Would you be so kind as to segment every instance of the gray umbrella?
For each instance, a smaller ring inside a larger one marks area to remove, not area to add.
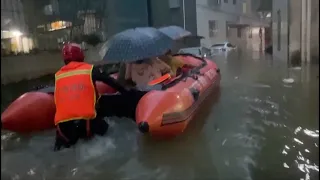
[[[145,59],[162,55],[168,50],[172,47],[173,40],[167,36],[156,29],[152,28],[144,27],[146,28],[141,28],[129,29],[119,33],[110,38],[102,47],[99,53],[103,60],[111,63],[128,62],[134,62],[138,60]]]
[[[174,40],[177,40],[191,35],[191,32],[188,31],[178,26],[169,26],[165,27],[159,28],[159,32],[160,31],[168,36]]]

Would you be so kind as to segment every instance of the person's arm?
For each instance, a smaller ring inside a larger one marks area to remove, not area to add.
[[[185,64],[182,62],[183,61],[178,58],[172,57],[172,59],[171,60],[173,65],[177,68],[182,68]]]
[[[161,60],[157,58],[153,60],[153,64],[157,67],[161,69],[161,71],[163,74],[168,73],[172,74],[172,70],[171,67]]]
[[[94,65],[92,72],[92,78],[94,82],[97,81],[101,81],[106,84],[110,86],[115,89],[121,93],[125,93],[128,91],[118,83],[117,84],[116,80],[105,73],[104,73],[102,68],[96,67]]]

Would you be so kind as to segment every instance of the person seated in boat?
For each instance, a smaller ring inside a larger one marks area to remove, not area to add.
[[[158,58],[160,59],[167,64],[168,64],[172,71],[172,76],[177,76],[177,74],[180,74],[181,69],[186,66],[189,67],[195,67],[191,64],[188,64],[184,62],[178,57],[173,56],[171,50],[169,50],[163,55]]]
[[[84,62],[84,53],[81,49],[80,45],[73,43],[68,43],[63,46],[62,51],[63,59],[65,64],[55,75],[55,87],[54,98],[56,107],[56,111],[54,121],[56,128],[56,136],[54,149],[55,151],[59,150],[63,147],[67,148],[77,143],[80,138],[88,139],[94,135],[104,135],[108,129],[108,124],[96,112],[96,108],[98,104],[99,95],[95,86],[95,81],[101,81],[120,91],[126,91],[117,84],[113,78],[106,76],[100,68]]]
[[[143,87],[157,84],[162,82],[164,80],[160,80],[161,79],[167,79],[171,77],[170,75],[173,73],[170,67],[165,63],[159,59],[157,58],[152,58],[150,59],[146,59],[137,61],[133,63],[128,63],[126,64],[125,77],[126,80],[132,80],[134,84],[138,87]]]

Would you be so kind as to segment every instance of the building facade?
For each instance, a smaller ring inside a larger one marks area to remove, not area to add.
[[[292,63],[295,61],[300,61],[308,63],[313,62],[319,62],[319,0],[307,0],[303,1],[299,0],[280,0],[282,1],[273,0],[272,16],[273,42],[273,54],[274,58],[278,59],[287,60]]]
[[[21,0],[1,0],[1,55],[7,55],[21,53],[19,52],[28,53],[33,47],[33,43],[32,39],[28,35],[28,28],[26,24],[23,8],[23,4],[22,4]]]
[[[259,32],[260,28],[264,31],[264,27],[268,26],[268,23],[260,19],[256,11],[259,5],[259,1],[249,0],[197,0],[197,20],[198,34],[205,37],[200,43],[205,46],[210,46],[216,43],[222,43],[228,41],[239,46],[244,47],[255,50],[262,50],[260,49],[253,49],[256,47],[260,47],[255,45],[256,43],[264,45],[259,40],[264,38],[259,36]],[[256,4],[251,4],[254,2]]]
[[[269,26],[268,21],[262,21],[258,15],[257,10],[260,6],[260,0],[173,0],[163,1],[151,0],[151,10],[152,24],[150,25],[157,27],[169,25],[177,25],[185,28],[194,34],[204,37],[202,40],[194,40],[188,42],[188,46],[196,46],[201,45],[209,47],[215,43],[219,43],[229,41],[235,44],[240,45],[247,44],[247,48],[252,48],[259,47],[253,43],[257,43],[261,44],[259,34],[259,28],[262,27]]]
[[[24,16],[22,3],[21,2],[20,0],[1,0],[1,30],[9,31],[14,29],[17,31],[25,32],[27,30]]]
[[[46,49],[59,48],[58,44],[66,39],[70,33],[70,27],[73,27],[73,35],[77,32],[80,34],[101,33],[107,38],[120,31],[129,28],[140,26],[150,26],[159,27],[171,25],[177,25],[185,28],[195,35],[203,36],[203,39],[189,39],[183,42],[189,46],[197,46],[201,44],[208,47],[216,43],[220,43],[226,41],[239,45],[247,44],[248,48],[257,47],[250,42],[254,40],[250,34],[254,33],[258,34],[259,30],[252,31],[254,28],[264,26],[263,22],[261,22],[255,11],[261,0],[169,0],[165,1],[153,0],[107,0],[97,0],[93,1],[87,0],[30,0],[25,2],[25,11],[27,15],[27,21],[30,25],[29,30],[37,33],[37,46]]]

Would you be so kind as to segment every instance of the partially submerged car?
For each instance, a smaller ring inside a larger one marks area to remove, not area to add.
[[[220,54],[224,52],[228,52],[226,53],[233,51],[234,51],[238,48],[234,45],[233,45],[229,42],[223,42],[225,43],[221,43],[213,44],[211,47],[211,53],[212,55],[216,55]]]

